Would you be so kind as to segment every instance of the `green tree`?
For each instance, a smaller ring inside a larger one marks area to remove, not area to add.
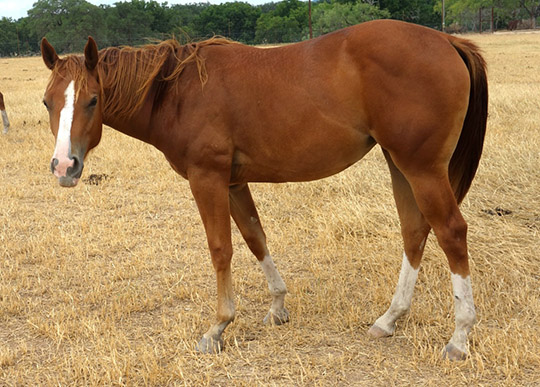
[[[182,4],[174,5],[167,10],[170,18],[170,23],[171,29],[168,31],[179,38],[186,34],[188,38],[196,36],[196,32],[195,21],[204,10],[210,6],[209,3],[190,3],[192,4],[180,5]]]
[[[164,34],[169,33],[173,29],[172,22],[172,14],[169,10],[167,3],[160,4],[155,1],[149,1],[145,3],[145,8],[146,12],[150,13],[152,17],[152,22],[150,27],[153,32]]]
[[[81,51],[89,34],[99,40],[103,36],[105,29],[105,25],[103,21],[103,10],[84,0],[38,0],[32,9],[28,11],[27,24],[27,28],[32,31],[31,35],[37,42],[45,35],[59,52],[66,52]]]
[[[195,33],[200,37],[206,37],[214,35],[220,35],[247,43],[252,43],[255,37],[255,33],[256,23],[261,13],[260,9],[243,2],[228,3],[207,6],[193,22]]]
[[[314,7],[312,17],[313,29],[314,35],[320,35],[334,31],[338,29],[364,22],[377,19],[390,18],[390,13],[386,10],[382,10],[375,6],[365,3],[342,3],[335,2],[331,3],[322,3]]]
[[[115,3],[114,7],[105,7],[107,31],[106,36],[106,44],[114,46],[123,45],[139,45],[148,43],[149,39],[154,38],[155,36],[152,26],[154,22],[154,16],[150,10],[148,4],[143,0],[132,0],[129,2],[121,2]]]
[[[255,42],[260,43],[275,43],[292,42],[301,40],[303,36],[303,30],[301,25],[293,18],[288,16],[284,17],[279,16],[275,16],[271,14],[263,14],[258,20],[255,38]]]
[[[435,6],[437,0],[380,0],[379,5],[381,9],[385,9],[390,12],[391,18],[428,26],[432,27],[439,26],[441,15],[439,10]]]
[[[21,55],[35,53],[39,51],[39,45],[41,37],[37,37],[33,29],[29,27],[29,17],[21,18],[15,22],[16,27],[17,41],[18,51]]]
[[[267,13],[262,14],[257,23],[255,39],[256,43],[275,43],[299,41],[303,39],[308,25],[308,6],[306,2],[295,0],[285,0],[277,4]]]
[[[536,0],[519,0],[519,3],[521,7],[525,10],[528,15],[530,19],[531,24],[531,28],[535,29],[536,27],[536,20],[540,15],[540,1]]]
[[[17,31],[17,27],[16,23],[10,18],[1,17],[0,22],[0,56],[8,56],[16,54],[19,52]]]
[[[536,19],[535,14],[537,15],[540,10],[540,2],[537,0],[446,0],[446,7],[447,25],[469,30],[478,30],[479,16],[479,10],[484,9],[493,10],[495,28],[505,28],[510,20],[528,18],[531,20],[531,26],[535,26]],[[441,0],[437,1],[436,7],[441,10]]]

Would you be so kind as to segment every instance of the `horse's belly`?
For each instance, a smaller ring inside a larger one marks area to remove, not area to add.
[[[375,140],[367,134],[352,129],[348,131],[328,132],[324,135],[308,136],[306,132],[303,137],[293,142],[294,138],[286,137],[262,145],[257,149],[237,149],[234,155],[231,182],[235,184],[245,182],[288,182],[317,180],[340,172],[353,164],[364,156],[375,144]]]

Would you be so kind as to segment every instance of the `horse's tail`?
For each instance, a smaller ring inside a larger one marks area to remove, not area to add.
[[[486,64],[480,53],[479,49],[473,42],[451,37],[450,42],[457,51],[467,66],[470,76],[470,92],[468,109],[458,143],[449,164],[449,176],[458,204],[462,201],[469,189],[478,167],[483,148],[488,112],[488,89],[486,69]]]

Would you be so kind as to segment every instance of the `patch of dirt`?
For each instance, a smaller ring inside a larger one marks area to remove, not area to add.
[[[92,174],[87,177],[88,178],[83,179],[84,182],[91,185],[98,185],[103,182],[109,179],[110,177],[109,175],[105,174]]]

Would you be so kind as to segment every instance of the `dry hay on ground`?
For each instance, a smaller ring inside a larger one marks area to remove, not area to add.
[[[400,321],[394,338],[370,341],[365,332],[390,303],[401,263],[401,239],[386,166],[378,149],[341,175],[314,183],[252,186],[272,252],[290,291],[286,301],[293,320],[283,327],[265,327],[261,321],[271,303],[264,276],[236,231],[234,235],[234,275],[238,317],[225,333],[226,349],[220,356],[197,355],[192,348],[215,314],[215,282],[201,222],[186,182],[174,174],[158,151],[105,127],[102,143],[88,158],[83,181],[75,190],[61,189],[47,168],[54,145],[41,99],[48,73],[39,58],[0,59],[0,87],[10,102],[11,132],[0,138],[0,385],[62,384],[67,385],[177,385],[274,385],[441,385],[535,385],[540,379],[539,299],[540,157],[540,71],[540,34],[471,36],[484,49],[489,68],[490,92],[490,116],[484,156],[475,182],[461,209],[468,221],[474,291],[479,321],[471,335],[471,357],[465,363],[441,361],[441,350],[453,331],[453,307],[448,266],[432,235],[428,243],[410,315]]]

